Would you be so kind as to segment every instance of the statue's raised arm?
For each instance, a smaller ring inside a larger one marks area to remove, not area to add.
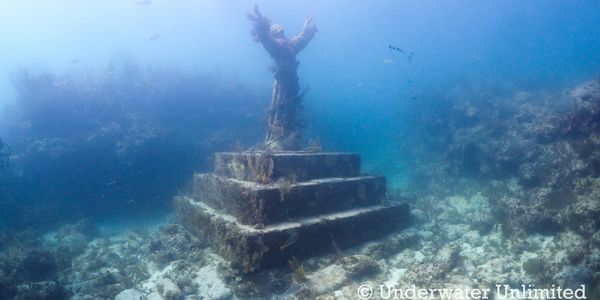
[[[277,42],[271,35],[271,21],[267,18],[263,16],[259,10],[257,5],[255,5],[252,12],[247,14],[248,19],[252,21],[253,28],[251,32],[256,42],[261,43],[266,50],[273,56],[278,50],[279,46]]]
[[[312,16],[305,17],[304,25],[302,29],[296,36],[291,39],[291,41],[294,47],[295,52],[297,53],[303,49],[310,41],[314,36],[318,30],[315,26],[311,24],[312,20]]]

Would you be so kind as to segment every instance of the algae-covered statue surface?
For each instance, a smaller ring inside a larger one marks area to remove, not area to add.
[[[297,119],[297,112],[300,100],[297,71],[298,63],[296,56],[310,41],[318,30],[315,26],[311,25],[312,17],[306,17],[302,30],[294,37],[289,39],[285,36],[283,26],[272,23],[260,13],[256,5],[253,12],[248,14],[248,18],[252,21],[253,25],[252,33],[256,41],[261,43],[275,62],[272,100],[269,112],[267,134],[265,144],[266,148],[272,150],[296,150],[300,148],[301,134]]]

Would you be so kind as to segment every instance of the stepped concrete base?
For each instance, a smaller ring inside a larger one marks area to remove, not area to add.
[[[368,206],[379,203],[383,200],[386,191],[385,178],[381,176],[366,176],[346,178],[334,178],[318,179],[295,183],[284,181],[272,184],[261,184],[217,176],[210,174],[195,174],[192,198],[196,201],[201,201],[218,210],[236,217],[241,223],[261,227],[265,225],[286,221],[309,216],[334,212],[356,207]]]
[[[233,267],[237,268],[244,272],[252,272],[260,269],[278,266],[285,266],[292,257],[299,259],[327,252],[335,251],[337,246],[341,249],[357,245],[368,240],[379,238],[408,224],[409,216],[409,205],[396,203],[392,204],[382,204],[352,209],[326,215],[310,217],[293,222],[285,222],[259,229],[242,224],[233,216],[217,211],[205,204],[188,197],[176,197],[175,202],[175,209],[178,220],[183,226],[197,236],[206,240],[216,253],[231,261]]]
[[[355,177],[360,175],[360,156],[354,153],[306,152],[243,152],[239,153],[231,152],[215,154],[215,174],[220,176],[261,183],[267,183],[274,182],[282,178],[293,179],[293,181],[301,181],[320,178],[337,177]]]

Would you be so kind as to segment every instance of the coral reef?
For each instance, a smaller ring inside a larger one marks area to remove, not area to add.
[[[471,283],[504,281],[510,283],[562,284],[572,286],[587,284],[593,289],[600,281],[600,275],[594,243],[600,228],[600,184],[597,173],[600,141],[598,109],[600,105],[600,78],[563,91],[529,91],[494,95],[467,89],[456,89],[439,111],[424,111],[410,141],[418,141],[419,147],[407,149],[417,161],[415,187],[417,195],[416,210],[433,219],[421,225],[435,234],[428,238],[438,245],[436,249],[458,242],[464,266],[456,266],[468,272]],[[476,263],[482,246],[488,258],[488,262]],[[423,273],[429,276],[436,273],[429,258],[423,267],[431,270]],[[496,272],[486,274],[477,266],[488,266]],[[464,242],[471,245],[466,248]]]
[[[573,288],[585,283],[590,300],[600,293],[600,133],[598,125],[598,108],[600,104],[600,82],[594,80],[565,91],[537,90],[491,94],[482,90],[457,88],[436,111],[431,111],[428,101],[414,104],[423,112],[415,115],[414,136],[407,136],[407,152],[416,162],[412,204],[413,227],[352,248],[341,249],[332,241],[333,253],[304,260],[292,261],[289,268],[273,269],[247,274],[236,271],[203,243],[178,225],[164,225],[156,229],[106,236],[87,220],[64,226],[45,236],[33,230],[0,233],[0,299],[125,299],[132,297],[149,299],[355,299],[357,288],[362,284],[400,288],[411,287],[457,287],[488,288],[500,283],[515,286],[531,283],[541,287],[556,285]],[[285,201],[292,200],[287,193]]]
[[[20,232],[3,232],[0,247],[0,298],[5,299],[99,299],[129,299],[133,295],[141,295],[145,299],[177,299],[181,296],[199,294],[208,297],[207,291],[213,296],[221,293],[223,297],[213,299],[230,299],[231,291],[219,280],[221,271],[215,268],[220,264],[224,264],[220,258],[210,253],[203,244],[177,225],[170,224],[162,226],[157,230],[128,232],[115,236],[99,232],[89,220],[83,220],[76,223],[64,226],[44,236],[32,230]],[[213,285],[206,278],[213,278]]]
[[[68,286],[69,291],[81,299],[91,296],[105,298],[111,298],[126,289],[137,289],[147,294],[151,292],[162,293],[163,297],[167,294],[173,294],[175,290],[180,290],[193,289],[192,274],[194,270],[199,268],[206,264],[205,260],[204,245],[177,225],[166,225],[154,232],[131,232],[120,238],[115,240],[106,237],[95,241],[87,248],[85,252],[74,260],[74,270],[69,273],[68,280],[72,284]]]
[[[38,232],[31,230],[16,232],[5,231],[1,233],[0,254],[0,299],[63,299],[68,295],[62,275],[64,271],[71,269],[73,258],[84,252],[88,242],[97,234],[94,225],[88,220],[83,220],[73,224],[60,227],[52,236],[43,236]]]
[[[550,233],[568,229],[587,236],[594,234],[598,229],[598,188],[597,174],[598,156],[598,107],[600,103],[600,85],[596,79],[563,93],[540,92],[536,94],[518,91],[508,102],[483,94],[478,101],[462,101],[458,92],[453,107],[447,108],[445,124],[449,127],[444,131],[422,128],[428,138],[424,146],[434,150],[435,155],[427,156],[415,153],[419,160],[418,168],[422,177],[435,178],[436,182],[420,182],[421,187],[440,192],[448,187],[465,190],[476,185],[483,186],[482,192],[489,196],[496,220],[504,223],[506,231],[520,237],[533,232]],[[476,121],[465,123],[464,119],[471,119],[477,117]],[[434,159],[430,164],[425,162],[427,158]]]

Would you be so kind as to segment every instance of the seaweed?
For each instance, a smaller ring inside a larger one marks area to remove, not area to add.
[[[343,253],[342,251],[336,242],[334,237],[333,234],[330,235],[331,239],[331,246],[332,252],[336,261],[342,258],[343,257]]]
[[[295,256],[292,256],[288,261],[288,265],[289,265],[293,272],[294,279],[298,282],[300,283],[304,283],[308,282],[307,274],[306,273],[304,269],[304,266],[297,260]]]
[[[297,175],[293,174],[292,175],[283,179],[279,181],[278,185],[280,196],[280,198],[281,202],[285,202],[285,200],[286,196],[290,193],[292,186],[296,181],[296,176]]]

